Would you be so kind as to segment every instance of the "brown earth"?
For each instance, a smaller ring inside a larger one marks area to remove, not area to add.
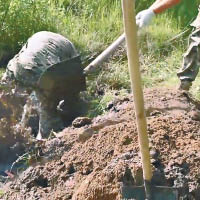
[[[122,185],[142,185],[142,172],[137,137],[137,132],[133,106],[132,95],[122,99],[118,98],[109,104],[107,113],[91,120],[87,118],[80,118],[75,120],[72,126],[65,129],[61,132],[56,134],[54,138],[38,143],[35,152],[39,152],[37,158],[28,160],[30,165],[24,172],[15,174],[15,178],[12,177],[5,182],[2,190],[5,192],[1,199],[20,200],[65,200],[69,199],[76,200],[117,200],[122,199],[121,190]],[[154,174],[152,182],[157,185],[165,185],[178,188],[180,199],[196,200],[200,199],[200,112],[196,112],[200,106],[199,102],[194,100],[187,94],[176,90],[159,88],[157,89],[145,89],[145,103],[151,154],[151,160]]]

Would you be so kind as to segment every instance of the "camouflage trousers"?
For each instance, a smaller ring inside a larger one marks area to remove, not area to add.
[[[181,70],[177,73],[177,75],[181,81],[186,80],[190,81],[194,81],[199,71],[200,63],[200,29],[195,29],[191,34],[189,37],[189,45],[188,49],[184,55],[183,56],[183,61]]]
[[[32,111],[35,110],[37,111],[39,118],[39,130],[38,132],[37,139],[46,138],[48,137],[51,131],[59,131],[64,128],[62,120],[57,110],[57,106],[59,102],[58,103],[56,99],[49,99],[44,96],[44,94],[39,91],[33,91],[27,100],[26,104],[25,104],[21,122],[22,125],[25,126],[27,125],[27,121]]]

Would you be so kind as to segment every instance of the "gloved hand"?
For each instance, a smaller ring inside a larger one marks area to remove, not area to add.
[[[149,25],[152,19],[155,15],[154,11],[152,11],[154,10],[150,8],[145,10],[144,10],[140,12],[136,15],[136,23],[140,29],[141,28],[142,28]]]

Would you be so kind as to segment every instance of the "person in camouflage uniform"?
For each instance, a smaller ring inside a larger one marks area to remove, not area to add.
[[[83,74],[83,70],[79,56],[73,44],[65,37],[55,33],[45,31],[41,31],[29,38],[27,42],[13,59],[9,61],[6,71],[1,81],[9,83],[9,82],[14,80],[15,84],[26,89],[30,94],[24,107],[24,111],[22,117],[21,126],[26,126],[30,114],[33,108],[37,109],[39,117],[39,130],[36,139],[47,138],[52,130],[54,131],[58,131],[64,128],[64,124],[61,113],[65,110],[65,115],[71,117],[73,111],[72,109],[78,100],[79,92],[86,89],[85,81],[85,77]]]
[[[183,61],[181,70],[177,73],[178,76],[181,81],[180,88],[180,89],[187,90],[191,87],[192,83],[192,81],[194,81],[199,71],[200,63],[200,6],[199,8],[199,12],[195,20],[195,21],[190,25],[194,27],[194,29],[189,37],[189,45],[188,49],[184,55],[183,56]]]
[[[199,12],[195,20],[191,25],[194,29],[189,37],[189,45],[188,49],[184,55],[183,56],[183,61],[182,66],[180,70],[177,74],[181,82],[179,88],[179,89],[184,90],[189,90],[192,84],[192,81],[194,81],[199,71],[200,63],[200,54],[199,50],[200,44],[200,6],[199,8]],[[149,8],[138,13],[136,17],[136,22],[140,29],[141,28],[148,25],[149,25],[153,17],[157,14],[161,13],[167,9],[181,2],[181,0],[156,0]]]

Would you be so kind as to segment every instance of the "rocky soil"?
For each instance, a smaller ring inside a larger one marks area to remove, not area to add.
[[[142,173],[139,149],[137,139],[137,132],[132,95],[122,98],[118,98],[109,104],[106,113],[102,116],[97,117],[93,119],[83,118],[78,118],[73,122],[71,126],[56,134],[50,139],[42,141],[38,143],[33,143],[35,150],[27,159],[29,167],[21,172],[13,171],[11,175],[7,172],[7,176],[2,185],[1,199],[20,200],[88,200],[122,200],[121,189],[122,185],[142,185]],[[178,188],[180,199],[191,200],[200,200],[200,113],[198,110],[200,107],[200,103],[190,97],[190,95],[176,90],[170,89],[145,89],[145,103],[151,154],[151,160],[154,174],[152,182],[156,185],[163,185]],[[5,119],[1,116],[1,120]]]

